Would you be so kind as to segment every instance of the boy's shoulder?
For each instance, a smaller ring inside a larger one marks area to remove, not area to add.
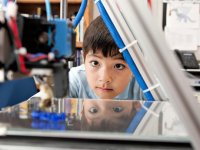
[[[85,69],[85,65],[83,64],[82,65],[75,67],[73,67],[70,69],[70,73],[71,72],[75,73],[83,71],[84,73]]]
[[[69,72],[69,78],[71,79],[75,79],[75,78],[79,80],[85,80],[86,73],[85,72],[85,68],[84,64],[81,65],[76,67],[72,67]]]

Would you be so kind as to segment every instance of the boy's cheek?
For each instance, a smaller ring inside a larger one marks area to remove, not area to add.
[[[97,80],[94,75],[95,74],[89,73],[87,74],[86,75],[86,76],[89,86],[93,89],[95,86],[97,82]]]

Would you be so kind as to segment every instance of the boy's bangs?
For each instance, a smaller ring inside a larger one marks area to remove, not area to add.
[[[93,51],[93,53],[96,53],[97,51],[101,51],[104,57],[110,57],[120,54],[118,47],[114,44],[116,43],[113,44],[109,43],[106,41],[104,42],[97,42],[99,43],[94,42],[91,47],[91,48]]]

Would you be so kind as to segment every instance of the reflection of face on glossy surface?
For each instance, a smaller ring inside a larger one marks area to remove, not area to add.
[[[91,50],[86,56],[85,58],[85,62],[86,74],[88,82],[93,91],[95,92],[98,97],[105,99],[111,99],[115,97],[124,91],[130,81],[132,74],[127,64],[123,59],[122,55],[118,54],[113,56],[104,57],[101,52],[97,51],[98,52],[94,53],[93,54]]]
[[[104,100],[88,100],[84,101],[84,115],[87,122],[89,126],[92,125],[97,128],[101,127],[102,126],[107,126],[111,125],[114,131],[114,128],[118,128],[120,126],[127,126],[128,123],[129,125],[130,119],[128,118],[133,118],[134,115],[136,111],[132,102],[130,101],[122,101]]]

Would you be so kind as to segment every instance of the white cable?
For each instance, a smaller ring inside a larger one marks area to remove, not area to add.
[[[94,2],[95,4],[99,2],[101,0],[95,0]]]
[[[145,90],[143,90],[143,94],[144,93],[148,92],[160,86],[159,82],[158,84],[152,86]]]
[[[134,40],[134,41],[124,47],[125,48],[119,49],[120,53],[121,53],[125,50],[132,46],[133,44],[134,46],[137,42],[137,40]]]

